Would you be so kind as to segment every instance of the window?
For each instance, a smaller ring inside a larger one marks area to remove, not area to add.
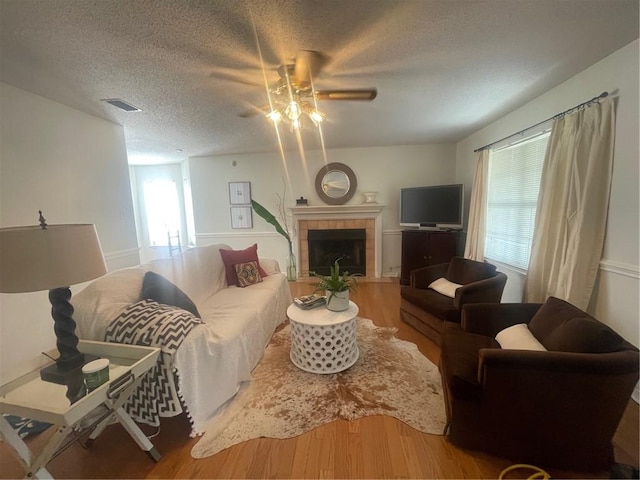
[[[175,235],[180,229],[180,224],[179,203],[177,190],[175,181],[170,180],[146,181],[143,188],[145,209],[150,246],[168,246],[168,234]]]
[[[546,132],[518,143],[491,152],[489,160],[489,175],[487,201],[486,236],[485,241],[485,257],[512,266],[526,270],[528,266],[535,221],[537,200],[544,158],[550,132]]]

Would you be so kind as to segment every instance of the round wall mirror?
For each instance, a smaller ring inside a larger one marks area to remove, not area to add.
[[[332,205],[340,205],[345,203],[352,198],[355,193],[357,185],[357,181],[354,173],[351,168],[346,165],[339,163],[330,163],[320,169],[316,177],[315,185],[318,196],[326,203]]]

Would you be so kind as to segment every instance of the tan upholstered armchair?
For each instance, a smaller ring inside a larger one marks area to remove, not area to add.
[[[414,270],[410,273],[410,285],[401,287],[401,299],[400,314],[403,321],[411,325],[436,343],[440,343],[440,334],[446,321],[459,323],[461,318],[461,310],[463,305],[471,303],[499,303],[508,277],[503,273],[497,272],[495,266],[489,263],[473,261],[462,257],[453,257],[449,263],[438,264]],[[456,290],[452,298],[427,287],[438,278],[443,278],[448,281],[462,286]]]
[[[611,441],[639,377],[639,351],[607,326],[563,300],[550,297],[545,304],[478,304],[464,306],[461,325],[449,324],[442,335],[440,364],[447,411],[449,441],[460,447],[483,451],[508,458],[517,463],[531,463],[539,466],[566,468],[582,471],[611,468],[614,459]],[[499,338],[504,348],[495,339],[497,333],[517,323],[517,328],[544,347],[539,351],[525,350],[522,343],[507,345],[503,333]]]

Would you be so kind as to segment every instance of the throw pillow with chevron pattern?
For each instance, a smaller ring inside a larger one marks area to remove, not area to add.
[[[183,408],[177,386],[179,373],[174,365],[173,356],[189,332],[203,321],[187,311],[173,306],[161,304],[153,300],[145,299],[130,305],[108,326],[104,341],[110,342],[157,347],[162,350],[158,362],[143,378],[140,385],[127,401],[124,407],[131,417],[138,421],[154,426],[159,426],[159,416],[173,416],[182,413]]]

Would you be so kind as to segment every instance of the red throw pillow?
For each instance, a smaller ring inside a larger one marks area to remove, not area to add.
[[[238,279],[235,267],[236,264],[245,263],[256,261],[261,278],[267,276],[266,272],[260,266],[257,253],[257,243],[243,250],[231,250],[221,249],[219,250],[225,267],[227,286],[237,285]]]

